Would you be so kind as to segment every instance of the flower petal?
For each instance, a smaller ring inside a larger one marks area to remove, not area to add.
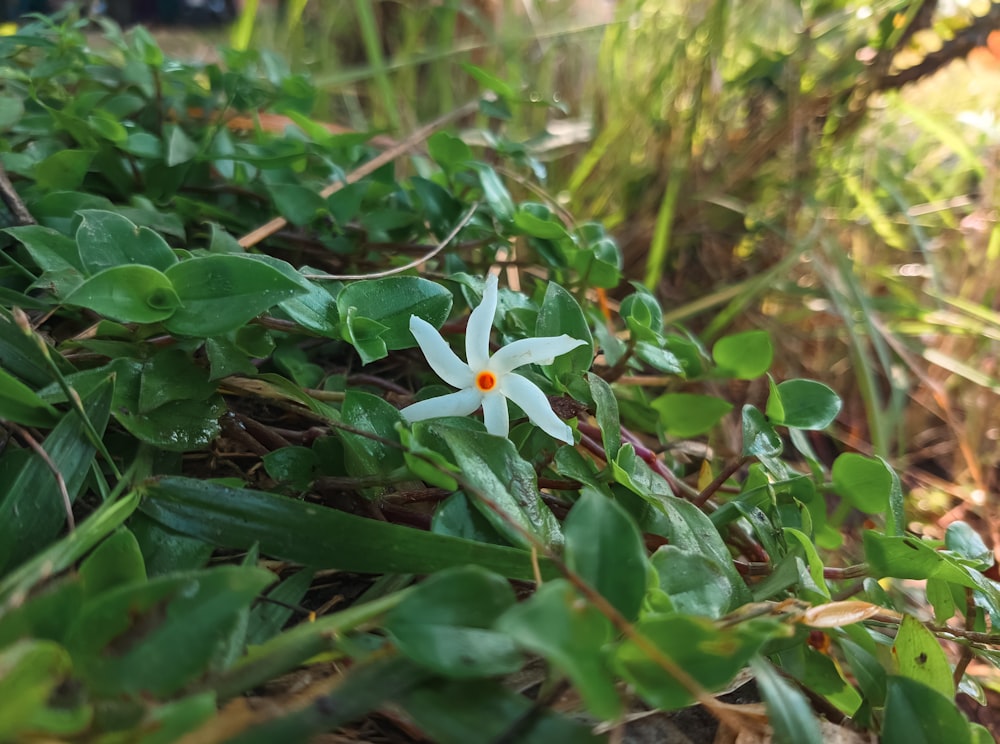
[[[480,405],[482,401],[482,395],[475,388],[468,388],[457,392],[420,401],[403,409],[399,412],[406,421],[413,422],[447,416],[466,416],[474,412]]]
[[[507,437],[509,431],[509,416],[506,398],[500,393],[483,396],[482,405],[486,429],[490,434]]]
[[[542,390],[527,379],[515,373],[511,373],[500,378],[500,391],[521,408],[528,416],[531,422],[553,437],[568,444],[573,444],[572,429],[555,414]]]
[[[416,340],[428,363],[437,375],[451,386],[458,388],[467,388],[472,385],[474,377],[470,367],[460,360],[440,334],[431,324],[415,315],[411,315],[409,326],[412,334]]]
[[[497,306],[498,294],[498,278],[494,275],[489,275],[486,279],[482,302],[473,310],[469,317],[466,334],[466,350],[469,367],[476,372],[480,371],[485,368],[489,360],[489,341]]]
[[[552,364],[555,358],[587,343],[564,334],[558,337],[552,337],[530,338],[517,340],[498,350],[490,360],[489,369],[501,376],[521,366],[528,364],[536,364],[545,365]]]

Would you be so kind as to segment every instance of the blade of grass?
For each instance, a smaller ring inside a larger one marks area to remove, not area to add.
[[[258,12],[259,0],[244,0],[243,6],[237,19],[232,28],[230,39],[230,44],[235,50],[242,51],[249,49],[255,26]]]
[[[369,573],[429,573],[456,565],[480,565],[509,577],[530,580],[535,577],[530,553],[512,548],[475,542],[364,518],[264,492],[233,488],[183,477],[165,477],[148,481],[141,487],[145,497],[142,509],[148,516],[174,530],[219,546],[244,549],[257,542],[263,554],[318,568],[333,568]],[[546,561],[542,561],[543,573],[551,575],[553,567]]]
[[[354,6],[360,27],[359,31],[371,71],[375,86],[382,100],[383,112],[393,130],[399,130],[402,125],[399,108],[394,88],[389,78],[382,49],[382,44],[380,30],[374,14],[374,4],[368,0],[355,0]]]
[[[725,40],[725,31],[729,8],[728,0],[715,0],[706,18],[704,29],[707,33],[710,46],[702,60],[697,82],[693,89],[690,110],[684,115],[682,145],[671,160],[670,177],[658,212],[646,265],[644,283],[651,288],[655,288],[661,279],[671,241],[678,200],[683,188],[687,186],[697,128],[700,122],[702,106],[716,60],[720,56]]]

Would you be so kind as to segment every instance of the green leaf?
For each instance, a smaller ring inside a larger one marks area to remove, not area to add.
[[[509,101],[517,98],[517,94],[512,85],[502,80],[498,77],[482,68],[468,63],[462,63],[461,68],[470,75],[485,89],[491,91],[501,98]]]
[[[567,375],[589,370],[593,361],[593,340],[587,320],[575,298],[563,288],[554,282],[549,282],[536,322],[535,333],[537,337],[553,337],[565,334],[587,343],[567,353],[555,358],[550,367],[557,376]]]
[[[885,668],[873,654],[874,649],[870,652],[852,640],[840,639],[838,643],[848,664],[852,675],[869,705],[881,707],[884,703],[886,692],[886,684],[887,676]],[[861,629],[862,633],[867,634],[867,630]],[[873,643],[868,639],[869,644]]]
[[[811,380],[797,379],[782,382],[773,389],[767,405],[767,415],[773,423],[808,430],[823,430],[832,423],[841,410],[842,402],[835,392],[825,384]]]
[[[36,165],[33,174],[38,187],[49,192],[64,190],[71,190],[79,188],[87,174],[95,154],[94,150],[64,149],[50,155]]]
[[[128,134],[125,142],[118,147],[124,152],[148,160],[162,160],[164,153],[164,143],[160,138],[148,132],[142,131],[133,131]]]
[[[436,131],[427,141],[428,154],[435,161],[446,171],[454,171],[467,164],[472,158],[472,152],[469,146],[461,139],[445,131]]]
[[[294,608],[303,598],[310,587],[315,574],[312,570],[305,569],[296,571],[286,578],[267,594],[268,601],[256,604],[251,611],[247,626],[246,643],[251,646],[263,643],[278,635],[288,622],[294,612]]]
[[[773,359],[773,349],[769,334],[765,331],[756,330],[730,335],[719,340],[715,345],[712,352],[718,374],[739,379],[754,379],[766,373]]]
[[[311,223],[326,206],[324,198],[313,189],[296,184],[271,184],[267,189],[279,213],[292,224],[298,226],[303,226]]]
[[[188,352],[178,348],[166,348],[157,352],[143,364],[140,380],[138,402],[138,413],[148,413],[168,403],[179,401],[205,401],[216,391],[216,384],[209,380],[208,370],[196,362]]]
[[[935,578],[977,590],[980,598],[994,615],[1000,615],[1000,585],[984,576],[982,572],[964,564],[963,560],[948,552],[937,550],[930,544],[913,536],[901,537],[884,535],[868,530],[863,535],[866,559],[874,579],[889,576],[900,578],[928,579]]]
[[[520,744],[597,744],[605,740],[590,731],[591,725],[556,715],[497,681],[480,679],[476,680],[433,680],[415,687],[394,700],[426,735],[428,740],[440,744],[468,744],[472,742],[502,742],[506,740]],[[513,734],[516,738],[506,739]]]
[[[70,674],[71,666],[67,653],[57,644],[42,640],[22,640],[0,651],[0,741],[21,741],[19,734],[30,730],[52,695]]]
[[[526,235],[536,238],[548,240],[556,240],[568,238],[569,234],[562,222],[544,205],[528,203],[523,203],[518,206],[513,218],[514,226]]]
[[[815,715],[805,697],[797,688],[790,684],[765,660],[758,657],[751,660],[750,667],[766,706],[775,744],[823,744],[824,739]]]
[[[92,598],[104,592],[129,583],[140,583],[146,580],[145,564],[136,538],[129,530],[123,527],[112,534],[99,545],[82,563],[79,572],[85,594],[88,598]]]
[[[129,584],[103,594],[83,607],[66,640],[66,645],[84,682],[95,694],[106,696],[150,694],[159,696],[172,694],[207,670],[223,634],[242,609],[248,606],[273,579],[269,571],[233,566],[223,566],[195,573],[160,577],[147,582]]]
[[[945,535],[945,544],[947,548],[968,561],[973,568],[984,571],[990,568],[995,562],[993,551],[988,547],[977,532],[967,523],[963,521],[955,521],[948,525]]]
[[[673,352],[656,344],[645,341],[639,341],[635,346],[635,356],[645,363],[662,372],[683,376],[687,373],[682,362]]]
[[[388,331],[388,327],[374,320],[359,315],[356,307],[347,307],[347,312],[341,317],[341,334],[343,338],[353,345],[358,352],[363,365],[386,357],[388,353],[386,344],[382,337]]]
[[[641,534],[631,518],[620,505],[591,488],[585,486],[579,499],[572,507],[564,523],[564,531],[566,543],[565,554],[567,565],[610,602],[626,619],[633,620],[637,617],[646,588],[647,571],[645,549]]]
[[[375,655],[370,659],[356,663],[331,692],[308,700],[309,705],[301,705],[283,715],[259,721],[247,718],[240,733],[236,735],[227,735],[226,741],[232,744],[272,744],[276,742],[305,742],[315,740],[315,736],[351,723],[362,718],[373,709],[389,704],[396,705],[407,692],[426,680],[429,675],[427,671],[406,659],[398,656],[386,658]]]
[[[180,125],[167,125],[166,129],[169,133],[167,139],[166,166],[171,167],[182,164],[191,160],[199,153],[198,145],[190,139]]]
[[[623,299],[620,306],[619,313],[626,324],[633,333],[642,336],[646,336],[641,331],[648,330],[657,335],[663,332],[663,314],[661,306],[654,296],[643,288],[639,288],[637,292],[629,295]]]
[[[71,566],[120,525],[133,513],[138,504],[138,494],[131,493],[117,501],[108,500],[101,505],[70,534],[50,546],[19,567],[0,578],[0,618],[19,606],[32,588]]]
[[[152,577],[204,568],[215,549],[209,543],[183,535],[167,528],[139,512],[130,519],[129,526],[135,536],[140,547],[148,576]]]
[[[336,300],[336,293],[342,285],[338,284],[309,282],[309,291],[280,303],[280,307],[290,319],[308,330],[328,338],[340,338],[340,320]]]
[[[8,472],[0,487],[0,568],[21,563],[55,538],[66,519],[63,498],[49,464],[33,451],[19,463],[13,472]],[[53,466],[61,473],[70,501],[74,501],[83,486],[96,450],[87,433],[87,429],[78,412],[74,410],[66,413],[42,444]],[[109,415],[112,397],[112,383],[106,380],[83,399],[83,408],[93,428],[99,435],[104,431]],[[8,450],[0,460],[0,469],[6,459],[16,455],[17,450]]]
[[[934,609],[935,622],[939,625],[944,625],[952,619],[959,605],[956,599],[953,585],[943,580],[937,579],[928,579],[926,583],[926,592],[927,600]]]
[[[893,484],[891,471],[884,461],[854,453],[842,453],[834,462],[831,474],[834,489],[843,498],[860,511],[870,514],[884,513],[889,505],[890,494]]]
[[[676,614],[649,617],[636,624],[635,630],[673,664],[670,670],[664,668],[634,639],[626,639],[614,653],[613,664],[620,674],[632,685],[647,702],[663,710],[672,710],[689,704],[693,699],[690,689],[673,673],[677,671],[710,692],[723,688],[760,649],[766,641],[788,635],[792,630],[772,621],[753,620],[721,629],[708,619]]]
[[[420,443],[411,431],[402,426],[397,429],[401,442],[405,448],[404,453],[404,461],[406,466],[413,475],[428,484],[452,492],[458,489],[457,481],[449,473],[457,473],[460,469],[446,457],[439,452]],[[453,534],[446,530],[442,530],[444,534]],[[440,509],[436,514],[440,514]]]
[[[727,613],[736,599],[731,580],[724,569],[712,557],[699,553],[693,553],[673,545],[659,547],[650,560],[656,572],[660,587],[670,598],[676,610],[683,613],[713,618],[718,618]]]
[[[696,436],[711,430],[733,406],[718,397],[706,395],[683,393],[667,393],[651,401],[650,406],[660,414],[660,420],[666,432],[671,436],[683,438]]]
[[[192,361],[174,350],[168,350],[161,359],[159,355],[144,363],[121,356],[100,370],[116,376],[113,412],[117,420],[134,436],[144,442],[172,451],[186,451],[206,445],[219,434],[218,420],[227,409],[221,396],[213,393],[214,383],[207,381],[208,371],[195,368]],[[161,389],[159,384],[172,369],[191,371],[192,379],[172,380]],[[144,382],[144,375],[151,374],[150,382]]]
[[[172,744],[183,739],[184,735],[195,730],[216,714],[218,707],[216,696],[212,691],[186,697],[176,701],[168,702],[151,707],[144,718],[141,736],[142,744]]]
[[[593,606],[582,601],[577,591],[566,580],[559,579],[546,583],[529,599],[509,609],[499,620],[498,628],[507,633],[528,650],[540,655],[567,675],[580,693],[589,712],[603,720],[612,720],[621,714],[622,703],[615,687],[615,681],[607,662],[604,648],[613,638],[613,629],[609,620]]]
[[[312,449],[300,446],[288,446],[267,453],[261,459],[267,474],[277,483],[299,489],[307,489],[316,477],[318,464],[316,456]]]
[[[278,270],[262,262],[243,256],[228,254],[216,254],[191,258],[170,267],[165,273],[174,286],[182,304],[164,324],[168,331],[175,334],[205,337],[219,335],[237,329],[276,304],[304,293],[298,283],[285,276]]]
[[[462,211],[463,205],[448,191],[433,181],[418,177],[412,177],[410,183],[418,200],[423,214],[434,235],[441,239],[445,238],[457,223]]]
[[[921,683],[933,689],[945,697],[950,699],[955,697],[955,687],[950,664],[936,636],[912,615],[904,615],[891,650],[896,661],[898,674]]]
[[[87,117],[87,123],[93,133],[100,138],[105,139],[115,144],[120,144],[125,142],[128,137],[128,130],[108,113],[104,111],[99,111],[94,115]]]
[[[535,578],[531,557],[527,552],[507,547],[483,544],[364,518],[264,492],[233,488],[188,478],[166,477],[148,482],[142,487],[146,497],[142,509],[147,515],[173,530],[219,546],[243,550],[258,542],[262,554],[318,568],[334,568],[365,573],[430,573],[457,565],[478,565],[508,577],[530,580]],[[544,559],[539,562],[543,576],[551,576],[554,568]]]
[[[437,327],[441,326],[450,312],[452,304],[452,294],[440,285],[422,278],[405,276],[364,281],[358,281],[348,285],[338,294],[337,305],[341,318],[347,318],[352,308],[354,316],[374,321],[386,329],[378,337],[388,350],[408,348],[415,346],[413,337],[409,330],[410,315],[415,315]]]
[[[563,542],[558,522],[539,494],[535,469],[518,454],[509,439],[453,426],[438,420],[418,423],[413,427],[418,440],[428,445],[427,434],[445,443],[450,450],[465,482],[475,487],[476,492],[467,494],[499,533],[516,545],[532,547],[521,531],[527,531],[547,545],[554,545]],[[489,498],[490,504],[485,503],[483,498]]]
[[[108,318],[122,322],[151,323],[162,321],[172,316],[181,303],[172,283],[163,273],[151,267],[139,265],[123,265],[102,270],[77,287],[63,299],[66,304],[84,307]]]
[[[595,403],[597,422],[602,434],[602,442],[608,458],[612,460],[616,458],[622,442],[618,403],[611,386],[602,378],[588,371],[587,376],[588,387]]]
[[[0,367],[0,419],[20,424],[26,426],[51,427],[58,420],[59,412],[27,386]]]
[[[832,656],[804,644],[779,651],[774,660],[784,673],[801,683],[802,688],[807,689],[821,696],[846,715],[854,717],[858,712],[863,701],[855,687],[842,676],[839,659],[836,663]],[[882,694],[884,698],[884,688]]]
[[[783,530],[790,552],[795,549],[796,542],[804,557],[808,573],[803,573],[800,577],[801,590],[808,598],[818,602],[830,601],[831,595],[824,576],[824,564],[815,546],[808,536],[800,531],[786,526]]]
[[[783,444],[780,437],[757,408],[749,404],[744,406],[742,413],[743,455],[750,457],[773,457],[781,453]]]
[[[83,264],[75,240],[53,229],[38,225],[18,226],[4,231],[22,243],[34,262],[45,272],[56,272],[70,270],[84,272]]]
[[[958,709],[953,701],[928,686],[906,677],[889,676],[881,740],[885,744],[940,744],[944,742],[951,744],[972,744],[968,720]]]
[[[503,222],[510,222],[513,217],[515,206],[510,194],[493,168],[483,163],[471,163],[477,173],[484,193],[484,197],[497,219]]]
[[[516,671],[522,664],[521,655],[510,637],[491,629],[497,618],[515,602],[514,594],[508,582],[496,574],[475,566],[452,568],[436,574],[425,581],[387,616],[385,626],[402,653],[423,666],[448,677],[463,678],[499,675]]]
[[[671,546],[687,553],[703,555],[718,567],[728,579],[732,599],[727,611],[732,611],[750,600],[750,593],[745,582],[732,563],[732,556],[727,545],[708,515],[692,503],[674,496],[660,496],[655,501],[656,507],[648,511],[648,518],[642,525],[643,531],[650,531],[665,537]]]
[[[0,97],[0,131],[5,131],[9,129],[20,120],[24,112],[24,108],[23,99],[19,96],[5,95]]]
[[[375,437],[395,443],[400,442],[395,428],[403,423],[398,410],[386,401],[374,395],[354,390],[348,390],[341,411],[343,423],[354,428],[371,434]],[[347,470],[350,475],[368,475],[388,472],[404,466],[404,458],[401,449],[375,439],[339,429],[338,433],[345,445]]]
[[[79,212],[81,219],[75,237],[84,269],[92,275],[106,269],[133,264],[139,264],[163,271],[178,263],[173,251],[161,236],[147,227],[139,227],[130,220],[118,213],[96,209],[84,209]]]

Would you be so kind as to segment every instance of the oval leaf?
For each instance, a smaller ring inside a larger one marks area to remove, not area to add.
[[[723,416],[732,409],[732,405],[722,399],[712,396],[687,393],[668,393],[653,400],[649,405],[660,414],[660,420],[666,432],[674,437],[691,437],[705,433],[715,426]]]
[[[386,620],[386,627],[403,653],[418,663],[446,676],[463,678],[502,674],[516,671],[521,666],[521,656],[512,639],[491,629],[498,617],[514,603],[514,594],[508,582],[497,575],[475,566],[467,566],[440,572],[423,583],[391,612]]]
[[[160,322],[172,316],[181,303],[170,279],[163,273],[152,267],[140,265],[123,265],[105,269],[87,280],[64,299],[67,304],[84,307],[108,318],[122,322],[147,323]]]
[[[766,331],[755,330],[726,336],[718,341],[713,348],[713,357],[719,374],[740,379],[753,379],[766,373],[770,366],[773,358],[773,349],[769,335]]]
[[[565,521],[564,528],[566,543],[565,553],[567,564],[623,614],[628,620],[636,619],[646,588],[646,556],[641,534],[630,516],[616,503],[590,487],[583,489],[581,496],[571,510]]]
[[[85,268],[88,272],[95,273],[111,267],[132,264],[141,264],[163,270],[178,262],[170,247],[160,235],[146,227],[139,227],[122,215],[105,210],[80,210],[81,221],[76,233],[76,242]]]
[[[888,507],[893,484],[892,473],[883,461],[854,453],[844,453],[837,458],[833,465],[831,474],[833,485],[839,495],[847,500],[856,508],[868,514],[883,513]]]
[[[795,379],[780,383],[772,393],[778,396],[774,406],[769,398],[767,409],[768,416],[774,423],[796,428],[810,430],[819,430],[828,427],[840,412],[842,405],[841,399],[830,387],[817,381],[802,379]]]
[[[165,324],[168,331],[175,334],[205,337],[219,335],[237,329],[255,317],[277,304],[305,292],[298,283],[285,275],[280,271],[262,262],[240,255],[223,254],[194,257],[170,267],[165,273],[175,287],[182,304]]]
[[[417,277],[404,276],[354,282],[346,287],[338,294],[337,305],[341,318],[346,319],[350,313],[354,323],[359,319],[365,319],[381,325],[385,330],[378,334],[379,341],[389,350],[408,348],[415,346],[415,342],[409,330],[410,315],[415,315],[437,327],[441,326],[450,312],[452,305],[452,297],[449,291],[436,283]],[[352,336],[345,332],[345,337]]]

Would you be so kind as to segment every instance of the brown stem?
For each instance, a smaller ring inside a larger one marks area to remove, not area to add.
[[[27,430],[15,424],[9,424],[20,438],[41,458],[54,477],[63,503],[68,529],[72,532],[75,528],[75,520],[72,510],[72,504],[65,481],[61,473],[47,452]]]
[[[879,90],[893,90],[932,74],[954,61],[965,57],[976,47],[985,45],[990,32],[1000,28],[1000,3],[994,1],[985,15],[976,18],[971,25],[960,31],[950,40],[944,43],[940,50],[927,54],[921,62],[892,75],[886,76],[876,83]]]
[[[953,671],[953,678],[956,688],[961,681],[969,664],[973,657],[973,651],[971,647],[966,645],[962,649],[960,657]],[[966,587],[965,590],[966,604],[965,619],[965,630],[971,631],[975,628],[976,610],[976,605],[972,588]]]
[[[0,166],[0,198],[14,217],[18,226],[23,226],[36,224],[36,222],[24,204],[13,185],[9,179],[1,163]]]
[[[700,508],[704,506],[709,499],[717,492],[720,487],[752,458],[748,456],[744,456],[729,463],[719,474],[692,502]]]

